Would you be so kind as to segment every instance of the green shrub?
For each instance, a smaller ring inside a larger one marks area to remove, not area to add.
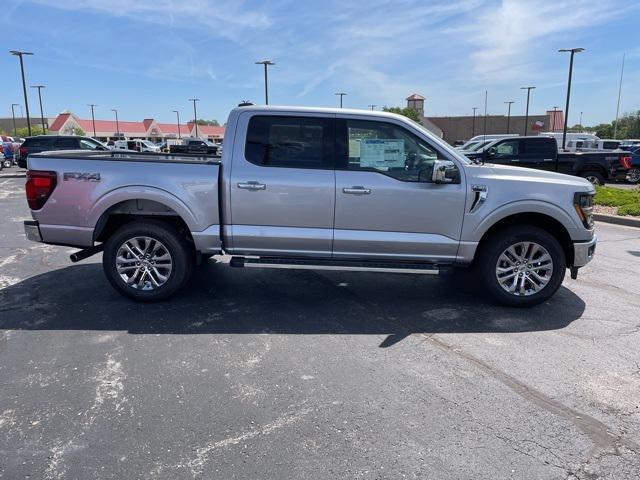
[[[631,215],[640,216],[640,190],[637,189],[629,190],[612,187],[596,187],[595,205],[611,206],[618,207],[618,215]]]

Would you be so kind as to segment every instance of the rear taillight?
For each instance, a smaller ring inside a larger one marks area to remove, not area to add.
[[[632,158],[630,155],[625,155],[620,158],[620,162],[623,168],[625,169],[629,169],[631,168]]]
[[[19,153],[20,157],[26,157],[28,153],[27,149],[24,147],[19,147]]]
[[[29,170],[27,173],[26,190],[26,194],[29,207],[33,210],[38,210],[42,208],[56,187],[57,181],[57,177],[56,172],[50,171],[41,171]]]

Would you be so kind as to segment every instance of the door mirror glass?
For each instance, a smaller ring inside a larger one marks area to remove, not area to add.
[[[487,156],[491,156],[495,155],[497,151],[496,147],[491,147],[485,151]]]
[[[450,183],[454,183],[458,178],[459,173],[457,168],[452,161],[444,160],[436,160],[433,165],[432,178],[432,182],[437,184]]]

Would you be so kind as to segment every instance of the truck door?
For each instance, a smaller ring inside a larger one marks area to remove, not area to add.
[[[548,137],[542,137],[538,138],[530,138],[522,139],[520,145],[520,160],[519,165],[525,167],[551,171],[555,171],[555,162],[557,155],[557,145],[555,141]]]
[[[333,115],[316,116],[264,115],[246,112],[240,116],[237,130],[238,134],[234,141],[230,181],[230,226],[231,247],[227,248],[231,253],[248,255],[330,257],[332,248],[335,194],[334,151],[334,124]]]
[[[464,212],[465,200],[464,180],[451,184],[435,184],[431,181],[434,161],[447,158],[436,147],[403,126],[390,120],[375,121],[338,116],[336,120],[336,204],[333,254],[335,258],[360,258],[394,260],[452,261],[456,258]]]

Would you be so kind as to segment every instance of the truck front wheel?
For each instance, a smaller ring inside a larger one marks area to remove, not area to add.
[[[507,306],[526,307],[541,303],[550,298],[558,289],[563,281],[566,269],[566,261],[564,251],[556,238],[546,231],[535,226],[519,225],[503,229],[493,234],[483,245],[479,255],[479,269],[482,280],[493,297],[499,302]]]
[[[170,224],[152,220],[143,220],[129,223],[121,227],[106,241],[103,256],[103,269],[109,282],[119,293],[138,301],[158,301],[168,298],[180,289],[189,279],[193,265],[193,254],[184,238]]]

